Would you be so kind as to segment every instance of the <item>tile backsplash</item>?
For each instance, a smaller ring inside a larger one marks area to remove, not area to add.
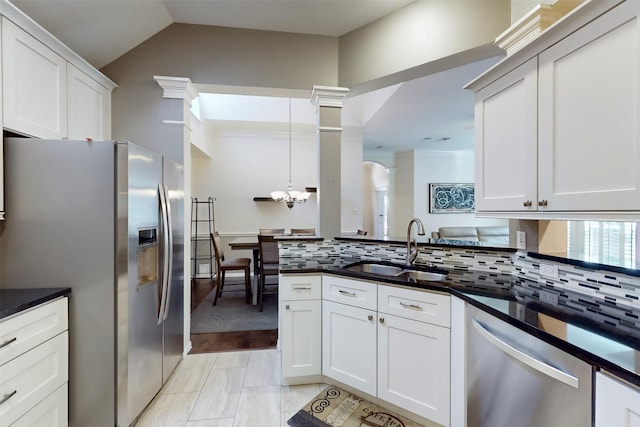
[[[621,273],[532,258],[523,253],[494,250],[483,248],[473,249],[466,247],[420,246],[420,252],[415,264],[422,265],[432,265],[448,268],[516,275],[537,283],[547,291],[559,293],[566,291],[585,295],[613,306],[624,306],[640,308],[640,277],[631,276]],[[377,260],[404,263],[406,259],[406,245],[402,244],[370,242],[351,240],[326,240],[321,243],[287,242],[281,244],[281,257],[290,258],[356,258],[368,260]],[[540,264],[551,264],[558,267],[558,278],[543,276],[540,272]]]

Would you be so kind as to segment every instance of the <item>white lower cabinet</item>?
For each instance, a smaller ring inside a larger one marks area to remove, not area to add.
[[[615,379],[608,375],[601,372],[597,372],[595,386],[595,427],[640,427],[640,390]]]
[[[378,328],[378,397],[445,426],[449,426],[450,364],[449,329],[442,327],[381,313]]]
[[[378,397],[384,400],[444,426],[450,425],[450,296],[381,285],[378,290]]]
[[[421,291],[325,275],[323,279],[322,363],[325,376],[385,401],[405,410],[444,426],[450,426],[451,307],[450,296],[443,293]]]
[[[68,383],[64,384],[15,422],[11,427],[59,427],[68,426]]]
[[[279,334],[279,345],[281,353],[281,366],[283,382],[291,384],[303,381],[305,377],[320,376],[322,372],[322,364],[321,360],[322,350],[322,328],[321,319],[322,313],[321,292],[321,275],[279,275],[279,311],[280,315]]]
[[[323,325],[322,329],[323,343],[322,347],[323,361],[323,374],[334,379],[371,395],[376,395],[376,312],[374,311],[329,301],[323,301]]]
[[[68,395],[67,390],[69,365],[68,352],[69,347],[67,298],[61,298],[14,315],[0,322],[0,427],[17,426],[50,426],[67,425],[67,409]]]

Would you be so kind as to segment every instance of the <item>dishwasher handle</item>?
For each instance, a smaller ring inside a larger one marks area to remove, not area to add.
[[[483,337],[497,348],[513,358],[537,371],[577,389],[579,388],[579,379],[576,377],[560,370],[529,355],[520,351],[498,338],[486,329],[483,324],[474,319],[472,321],[474,327]]]

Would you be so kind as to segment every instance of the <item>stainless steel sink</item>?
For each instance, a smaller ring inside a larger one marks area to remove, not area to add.
[[[372,263],[360,263],[345,267],[345,269],[351,271],[369,273],[386,276],[395,276],[404,272],[405,270],[403,267]]]
[[[439,270],[437,271],[427,271],[415,269],[408,267],[372,262],[358,262],[342,268],[345,270],[372,274],[414,282],[419,281],[444,281],[448,277],[446,273]]]
[[[440,273],[416,270],[405,270],[394,277],[403,278],[414,281],[444,281],[448,275]]]

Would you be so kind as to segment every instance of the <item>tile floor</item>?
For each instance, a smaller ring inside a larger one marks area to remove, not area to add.
[[[275,349],[265,350],[196,354],[189,354],[181,362],[168,381],[140,418],[137,427],[246,427],[250,426],[263,427],[287,427],[286,421],[316,395],[325,388],[326,384],[320,384],[297,386],[280,386],[280,355]]]

